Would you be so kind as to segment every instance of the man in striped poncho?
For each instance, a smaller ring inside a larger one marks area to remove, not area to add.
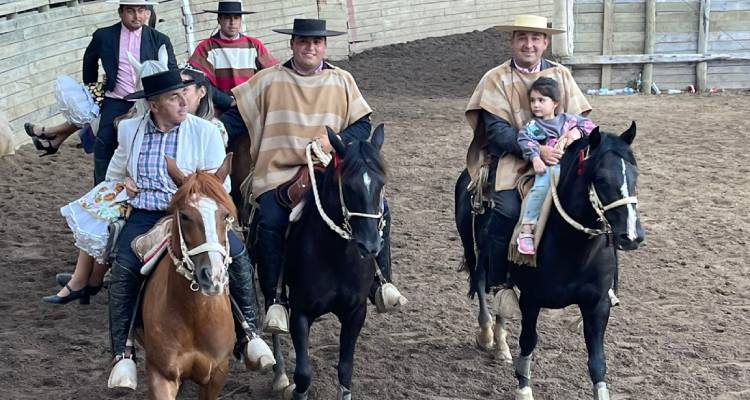
[[[326,132],[326,125],[340,134],[343,141],[368,140],[371,131],[370,116],[372,110],[362,96],[351,74],[324,61],[328,36],[340,35],[344,32],[327,31],[324,20],[295,19],[293,29],[279,29],[274,31],[292,36],[290,41],[293,57],[285,63],[258,72],[253,79],[233,89],[239,111],[250,135],[253,170],[252,194],[258,205],[257,222],[257,245],[260,250],[257,259],[261,287],[270,306],[264,321],[264,331],[272,333],[288,333],[288,323],[285,309],[273,298],[282,266],[284,242],[290,210],[278,203],[275,192],[279,186],[291,180],[306,164],[305,147],[313,140],[319,141],[326,153],[332,150]],[[390,279],[390,215],[386,206],[385,210],[386,228],[383,235],[384,243],[383,248],[376,258],[385,278]],[[377,300],[379,311],[385,311],[383,298]],[[403,298],[397,293],[396,298]]]
[[[279,63],[268,51],[259,39],[245,35],[241,33],[242,15],[254,13],[242,10],[242,1],[219,1],[217,10],[205,10],[205,12],[218,14],[219,32],[199,44],[188,61],[191,66],[203,72],[213,85],[212,100],[217,109],[223,112],[234,106],[235,102],[231,95],[231,89],[249,80],[257,71]]]

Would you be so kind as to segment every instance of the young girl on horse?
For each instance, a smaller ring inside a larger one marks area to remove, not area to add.
[[[540,146],[544,145],[552,147],[556,146],[563,150],[572,142],[580,138],[582,134],[587,135],[596,127],[590,119],[581,116],[565,113],[556,114],[560,99],[560,92],[558,84],[554,79],[543,77],[534,82],[529,91],[530,107],[533,117],[518,133],[518,142],[522,150],[524,158],[532,163],[536,175],[533,186],[529,193],[524,210],[521,231],[517,240],[519,254],[535,255],[534,236],[534,229],[539,217],[541,207],[547,194],[550,182],[549,173],[559,173],[559,165],[547,166],[540,156]]]

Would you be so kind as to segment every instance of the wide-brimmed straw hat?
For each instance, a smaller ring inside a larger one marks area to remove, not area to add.
[[[133,93],[124,97],[127,100],[132,100],[144,98],[148,98],[174,90],[183,88],[194,83],[194,80],[183,80],[179,70],[168,70],[140,78],[144,89],[144,90]]]
[[[514,21],[512,25],[502,25],[494,27],[499,31],[508,32],[518,31],[537,32],[551,35],[563,33],[566,31],[564,30],[551,28],[546,17],[531,15],[518,15],[514,17]]]
[[[343,35],[346,32],[334,31],[330,31],[326,29],[326,21],[319,19],[295,19],[293,25],[293,29],[273,29],[274,32],[295,36],[308,37],[326,37]]]
[[[121,6],[145,6],[156,5],[160,4],[156,1],[138,0],[108,0],[107,3],[117,4]]]
[[[234,0],[220,1],[218,3],[218,9],[214,10],[204,10],[204,12],[211,13],[236,15],[253,14],[256,12],[247,11],[243,11],[241,1]]]

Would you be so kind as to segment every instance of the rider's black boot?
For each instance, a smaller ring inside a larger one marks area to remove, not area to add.
[[[269,333],[281,334],[288,333],[288,316],[284,307],[277,303],[281,300],[277,298],[277,288],[283,265],[283,258],[284,238],[282,234],[258,226],[257,233],[256,248],[261,249],[257,255],[258,271],[260,284],[265,298],[265,302],[267,310],[263,326],[263,331]]]
[[[254,270],[247,250],[243,249],[239,255],[234,257],[228,268],[229,276],[229,287],[230,293],[241,313],[244,321],[238,323],[235,319],[235,330],[237,337],[237,345],[235,349],[235,356],[244,360],[248,369],[266,369],[276,363],[269,347],[258,337],[256,325],[257,321],[256,294],[253,276]]]
[[[134,347],[128,348],[127,340],[130,328],[130,322],[136,306],[140,288],[141,280],[136,273],[116,263],[112,266],[111,279],[109,291],[109,317],[111,348],[114,359],[114,365],[108,381],[108,388],[123,387],[136,389],[137,379],[136,370],[134,362]]]

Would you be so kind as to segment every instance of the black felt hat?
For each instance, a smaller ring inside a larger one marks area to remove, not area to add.
[[[170,70],[162,72],[141,78],[141,80],[144,90],[133,93],[124,97],[127,100],[132,100],[144,98],[148,98],[174,90],[183,88],[194,83],[194,80],[183,80],[179,70]]]
[[[326,21],[319,19],[294,19],[293,29],[273,29],[274,32],[296,36],[309,37],[326,37],[343,35],[345,32],[326,30]]]
[[[231,14],[238,15],[249,14],[253,14],[256,12],[244,11],[242,9],[242,1],[229,1],[218,1],[218,10],[203,10],[208,13],[225,14]]]

